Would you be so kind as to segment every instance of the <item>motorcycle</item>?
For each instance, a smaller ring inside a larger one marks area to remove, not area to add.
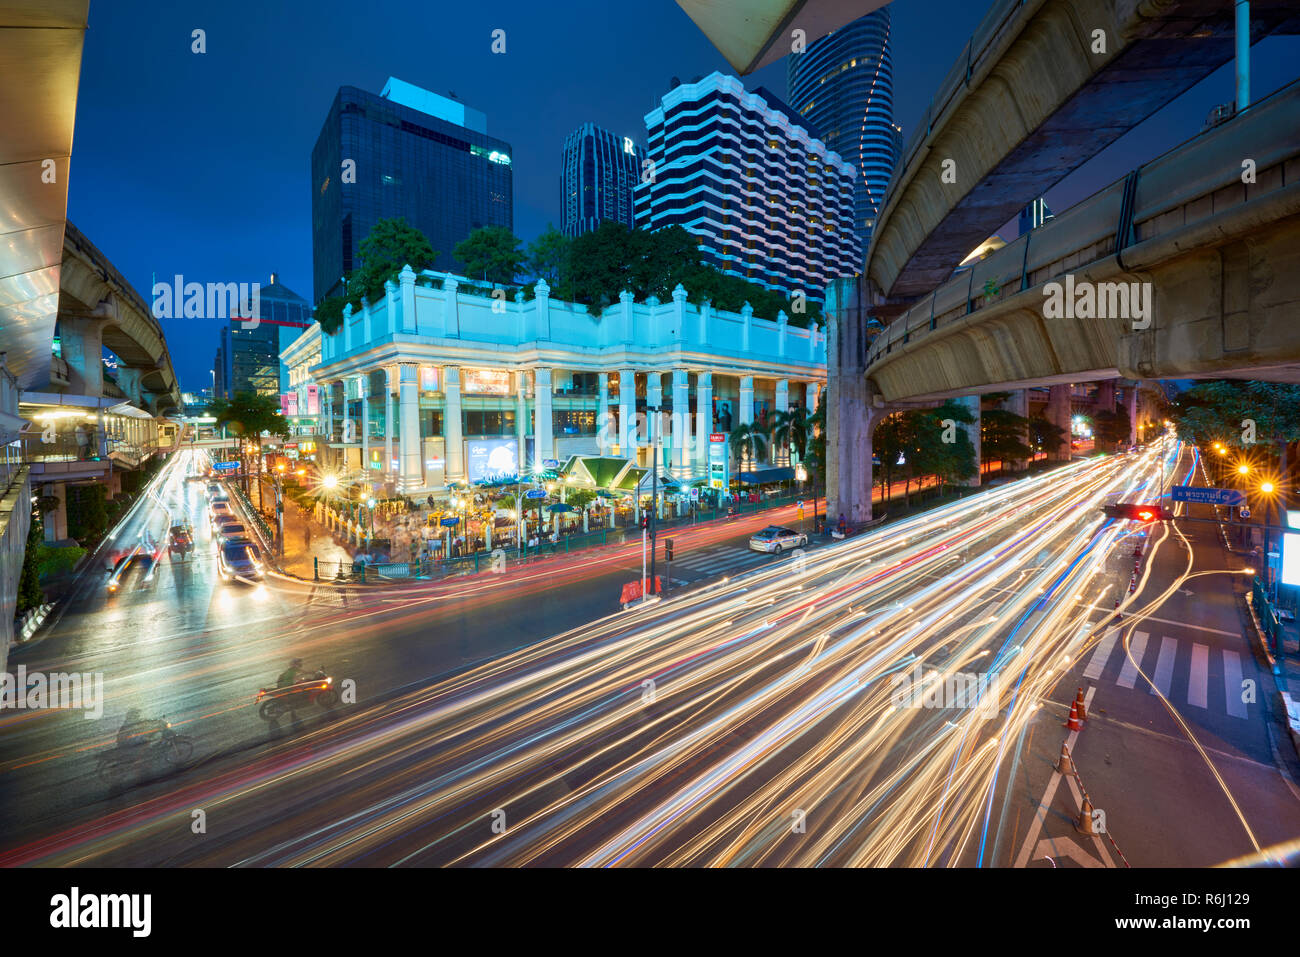
[[[322,668],[312,677],[284,687],[260,688],[254,702],[259,705],[259,716],[265,720],[272,720],[287,712],[296,711],[311,704],[316,704],[331,710],[340,700],[332,679]]]
[[[126,775],[133,771],[147,758],[160,754],[168,765],[180,765],[189,760],[193,752],[193,740],[176,732],[168,722],[158,732],[158,740],[137,745],[120,745],[113,750],[104,752],[98,759],[96,771],[99,777],[109,783],[118,783]]]

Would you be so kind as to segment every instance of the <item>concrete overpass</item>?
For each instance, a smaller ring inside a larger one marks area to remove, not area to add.
[[[906,146],[877,222],[864,270],[871,284],[873,316],[890,318],[946,280],[966,254],[1036,198],[1145,119],[1230,60],[1234,51],[1234,4],[1228,0],[996,0],[938,90]],[[1250,5],[1252,42],[1270,33],[1300,30],[1300,7],[1292,0],[1254,0]]]
[[[1241,114],[1148,163],[950,279],[892,321],[865,349],[864,376],[873,404],[934,399],[980,392],[1121,377],[1132,379],[1238,377],[1300,382],[1300,126],[1299,80]],[[1072,283],[1080,295],[1087,283],[1106,292],[1088,317],[1053,316],[1047,293]],[[1142,320],[1112,299],[1131,291],[1101,284],[1150,284],[1150,315]],[[1254,182],[1243,182],[1245,159],[1254,161]],[[868,291],[841,289],[841,298],[863,299]]]
[[[119,359],[117,386],[133,405],[160,415],[181,408],[181,396],[162,329],[147,303],[98,249],[68,221],[64,242],[59,296],[58,321],[63,357],[69,364],[67,388],[83,394],[96,395],[105,392],[101,347],[109,348]]]

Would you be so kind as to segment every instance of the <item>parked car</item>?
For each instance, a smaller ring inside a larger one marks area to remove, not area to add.
[[[232,541],[222,545],[219,549],[219,570],[223,580],[232,581],[237,579],[260,580],[264,577],[265,569],[258,547],[250,542]]]
[[[221,523],[216,530],[216,537],[220,547],[234,541],[251,541],[251,535],[247,527],[239,521],[233,519]]]
[[[808,545],[807,535],[788,528],[775,526],[768,526],[751,536],[748,547],[752,550],[769,553],[780,554],[786,549],[804,547]]]

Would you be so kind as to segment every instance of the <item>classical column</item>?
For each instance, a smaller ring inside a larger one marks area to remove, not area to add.
[[[406,492],[418,490],[424,487],[423,467],[423,452],[420,432],[418,390],[418,365],[404,362],[399,366],[399,412],[400,416],[399,453],[401,465],[400,489]]]
[[[775,388],[775,410],[785,412],[789,410],[789,392],[788,394],[789,382],[785,379],[781,379],[776,381]]]
[[[459,367],[448,366],[443,368],[445,405],[444,414],[444,442],[446,466],[446,476],[449,481],[467,479],[465,466]]]
[[[619,396],[619,436],[620,454],[628,458],[636,458],[635,387],[635,372],[630,369],[622,369],[619,374],[620,379]]]
[[[368,489],[371,483],[369,464],[369,374],[361,374],[357,379],[360,402],[360,419],[359,426],[361,450],[360,457],[362,472],[362,480]]]
[[[521,476],[527,473],[528,465],[526,459],[526,440],[528,432],[527,409],[527,398],[528,380],[526,371],[516,371],[515,375],[516,409],[515,423],[516,430],[518,471]]]
[[[553,386],[552,370],[548,368],[536,368],[534,372],[534,420],[535,452],[538,464],[554,457],[553,420],[552,406]]]
[[[696,390],[696,424],[697,458],[701,466],[707,469],[708,463],[709,437],[712,430],[712,373],[697,373]]]
[[[672,425],[672,462],[675,469],[683,470],[691,464],[691,449],[692,437],[689,426],[689,379],[687,370],[674,370],[672,374],[672,394],[673,402]]]
[[[647,426],[645,440],[650,450],[651,461],[662,466],[662,459],[655,460],[654,439],[658,438],[661,449],[666,446],[666,441],[662,433],[663,421],[660,414],[663,402],[662,374],[657,372],[646,372],[646,386]]]
[[[601,456],[609,453],[609,440],[616,434],[610,426],[608,379],[608,373],[598,373],[598,409],[597,428],[598,446]]]
[[[1045,411],[1045,417],[1049,423],[1062,430],[1063,440],[1050,457],[1053,461],[1068,461],[1070,457],[1071,428],[1072,421],[1070,397],[1071,385],[1059,385],[1048,388],[1048,401]]]
[[[740,378],[738,420],[739,424],[752,424],[754,420],[754,388],[752,376],[745,376]]]
[[[396,385],[396,369],[390,365],[384,368],[385,389],[383,399],[384,405],[385,444],[384,459],[382,473],[387,478],[392,476],[393,472],[392,460],[393,456],[393,409],[392,394]]]

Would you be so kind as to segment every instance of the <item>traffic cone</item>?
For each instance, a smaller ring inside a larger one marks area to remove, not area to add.
[[[1080,720],[1086,722],[1087,718],[1083,689],[1079,687],[1075,701],[1075,706]]]
[[[1064,775],[1069,775],[1074,773],[1074,767],[1068,749],[1065,743],[1063,742],[1060,756],[1056,765],[1054,766],[1054,770]]]
[[[1070,708],[1069,715],[1065,727],[1070,730],[1075,731],[1082,730],[1082,724],[1080,720],[1077,705],[1072,701]]]
[[[1076,830],[1085,835],[1092,835],[1096,833],[1094,829],[1092,816],[1093,812],[1093,808],[1086,795],[1083,799],[1079,817],[1075,819],[1074,823]]]

